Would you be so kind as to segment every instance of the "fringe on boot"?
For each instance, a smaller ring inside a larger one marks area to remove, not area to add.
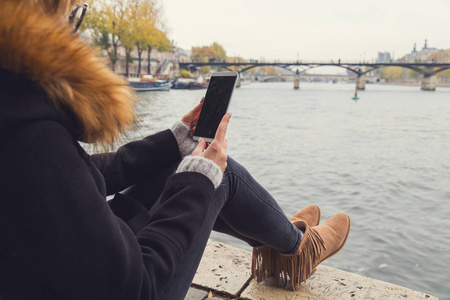
[[[306,226],[305,233],[297,252],[293,254],[287,254],[277,253],[274,273],[277,279],[277,284],[281,281],[283,285],[287,285],[289,276],[291,284],[293,290],[312,275],[315,271],[316,266],[320,263],[321,252],[327,249],[322,239],[315,229],[309,226]]]
[[[271,277],[274,273],[275,265],[274,267],[275,259],[275,254],[273,249],[268,246],[264,246],[254,247],[252,255],[252,265],[251,269],[253,277],[258,281],[256,282],[261,282]]]

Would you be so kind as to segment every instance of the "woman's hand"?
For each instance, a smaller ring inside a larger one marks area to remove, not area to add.
[[[202,98],[201,102],[189,112],[182,118],[181,122],[188,126],[191,130],[191,136],[193,136],[200,112],[203,104],[204,98]]]
[[[228,143],[225,137],[228,125],[231,117],[231,113],[227,113],[223,118],[218,128],[213,141],[208,146],[205,140],[202,139],[198,144],[196,148],[191,155],[194,156],[202,156],[216,163],[223,172],[224,172],[227,166],[227,149]]]

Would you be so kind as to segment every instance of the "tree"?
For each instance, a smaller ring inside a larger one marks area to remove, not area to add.
[[[160,13],[156,5],[155,0],[129,0],[130,4],[126,15],[127,25],[128,29],[124,32],[124,44],[127,54],[127,62],[130,57],[131,52],[136,46],[138,54],[138,73],[141,74],[141,69],[142,53],[144,49],[148,49],[148,74],[150,74],[150,56],[151,50],[154,46],[160,51],[168,51],[172,49],[172,45],[163,31],[158,28],[163,26],[159,18]]]
[[[203,74],[207,74],[211,72],[211,66],[202,66],[200,70],[201,73]]]
[[[182,69],[180,72],[180,77],[185,78],[191,78],[191,74],[186,70]]]
[[[228,57],[227,60],[228,62],[233,63],[244,63],[248,62],[247,60],[240,57]],[[237,66],[230,66],[229,69],[233,71],[239,72],[239,71],[241,67]]]
[[[227,58],[226,53],[222,46],[215,42],[213,44],[209,46],[195,47],[192,48],[192,56],[194,60],[194,61],[201,62],[208,62],[212,60],[217,60],[215,59],[223,60]]]
[[[221,59],[223,60],[227,58],[226,52],[223,47],[219,44],[215,42],[212,45],[212,47],[215,52],[217,56],[216,58]]]
[[[436,74],[437,77],[450,78],[450,70],[445,70],[447,71],[443,71]]]
[[[439,50],[438,52],[433,53],[429,55],[428,59],[433,61],[437,63],[445,63],[449,61],[450,59],[450,54],[443,50]]]
[[[128,76],[129,72],[129,63],[133,61],[131,57],[131,51],[135,48],[136,34],[135,28],[134,28],[132,24],[127,24],[120,32],[120,38],[123,46],[125,50],[126,58],[126,73]],[[131,19],[127,19],[127,22],[131,23]]]
[[[139,60],[138,73],[141,72],[142,51],[147,50],[147,59],[148,63],[147,70],[147,74],[151,74],[151,52],[154,48],[161,52],[169,51],[173,48],[172,44],[167,37],[164,29],[164,25],[161,21],[161,12],[157,5],[156,0],[141,0],[139,12],[137,15],[136,24],[137,31],[139,33],[136,40],[136,46]]]
[[[81,30],[90,30],[94,45],[98,46],[107,52],[110,60],[112,69],[115,70],[115,65],[118,59],[118,48],[120,41],[120,34],[124,27],[126,8],[127,10],[128,0],[97,0],[94,4],[92,0],[89,3],[91,8],[89,12],[86,16],[81,28]]]
[[[92,6],[86,15],[80,29],[83,31],[85,30],[89,30],[93,39],[93,44],[98,47],[104,50],[108,51],[112,45],[110,42],[109,33],[106,28],[105,22],[105,18],[103,17],[101,12],[94,6]],[[92,5],[92,0],[90,4]]]
[[[124,46],[126,54],[126,72],[128,73],[128,63],[132,61],[131,53],[136,46],[137,49],[139,62],[138,69],[139,74],[141,70],[142,53],[144,49],[148,49],[149,53],[148,58],[150,67],[150,55],[151,49],[156,47],[160,51],[167,51],[172,49],[172,45],[162,29],[163,25],[159,18],[160,12],[157,8],[156,0],[98,0],[94,3],[91,2],[92,8],[83,25],[82,29],[89,29],[92,36],[94,44],[107,52],[110,59],[113,71],[118,58],[118,46]]]
[[[140,7],[136,9],[135,16],[133,20],[133,26],[138,34],[135,37],[135,44],[137,49],[138,55],[138,73],[141,73],[142,52],[146,49],[148,44],[153,42],[154,36],[152,33],[156,28],[157,12],[155,8],[155,3],[152,1],[143,1],[139,3],[135,0],[135,5]],[[149,66],[151,61],[148,61]]]
[[[437,63],[448,63],[450,60],[450,53],[449,53],[444,50],[440,50],[437,52],[433,53],[429,55],[428,59],[433,61]],[[448,69],[447,71],[443,71],[436,74],[437,77],[450,77],[450,72]],[[435,70],[438,69],[440,68],[435,68]]]
[[[147,55],[148,63],[147,73],[150,74],[150,66],[151,52],[153,48],[155,48],[159,51],[162,52],[169,51],[173,48],[172,44],[169,40],[166,35],[163,31],[158,29],[156,27],[151,31],[150,38],[147,44],[147,49],[148,57]]]
[[[402,76],[403,72],[403,68],[395,66],[391,67],[385,67],[380,69],[380,78],[387,79],[400,79]]]

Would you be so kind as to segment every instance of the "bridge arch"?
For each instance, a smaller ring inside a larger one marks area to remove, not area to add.
[[[359,73],[355,70],[345,65],[327,64],[324,64],[320,65],[308,65],[308,67],[307,69],[303,71],[303,73],[308,71],[309,70],[320,67],[338,67],[346,69],[353,72],[354,73],[358,76],[360,76],[361,73]],[[298,66],[293,64],[289,66]],[[294,73],[296,73],[295,72],[289,69],[291,71]],[[368,71],[369,72],[373,70]]]
[[[436,70],[429,72],[428,73],[426,69],[413,66],[404,65],[400,64],[390,64],[389,66],[381,65],[373,65],[370,69],[363,72],[355,70],[355,69],[345,65],[327,64],[323,64],[319,65],[313,65],[307,66],[310,68],[308,68],[301,73],[303,73],[309,70],[320,67],[338,67],[346,69],[354,73],[359,77],[378,69],[391,66],[394,67],[399,67],[409,69],[417,72],[425,76],[432,76],[437,74],[443,71],[450,69],[449,65],[446,67],[442,67]],[[285,66],[283,68],[295,73],[293,70]],[[287,66],[298,66],[294,64],[290,65]]]
[[[263,64],[253,65],[252,65],[248,67],[246,67],[238,71],[239,73],[244,72],[257,67],[266,66],[274,66],[274,67],[286,69],[286,67],[282,65],[274,65],[271,63],[266,63],[268,64],[261,63]]]
[[[231,67],[238,67],[243,68],[237,71],[243,73],[244,72],[260,66],[271,66],[288,70],[293,73],[296,73],[293,69],[295,66],[295,69],[301,68],[302,69],[301,73],[305,73],[309,70],[320,67],[341,67],[354,73],[359,77],[378,69],[391,66],[394,67],[399,67],[409,69],[417,72],[425,77],[430,77],[446,70],[450,69],[450,64],[446,63],[368,63],[364,62],[356,63],[349,63],[341,62],[337,63],[331,62],[327,63],[315,62],[297,62],[299,61],[291,63],[260,63],[256,62],[220,63],[215,62],[209,63],[198,63],[194,62],[188,63],[182,63],[187,66],[192,65],[203,66],[207,65],[214,66],[219,66],[227,70],[231,71]],[[361,70],[362,65],[371,68],[362,72]]]
[[[264,64],[252,65],[244,68],[238,71],[239,72],[244,72],[257,67],[264,66],[272,66],[284,69],[289,71],[295,74],[297,70],[292,70],[292,67],[306,67],[308,68],[302,70],[299,74],[305,73],[309,70],[320,67],[338,67],[346,69],[353,72],[354,73],[358,76],[361,76],[380,68],[384,66],[377,66],[363,72],[359,72],[356,70],[346,65],[327,64],[315,65],[299,65],[295,64],[275,65],[271,63]]]
[[[450,69],[450,67],[441,67],[441,68],[435,71],[433,71],[433,75],[435,75],[443,71]]]
[[[316,68],[325,66],[338,67],[344,68],[349,70],[355,73],[359,76],[361,74],[365,74],[374,70],[376,69],[372,69],[362,73],[359,73],[353,69],[344,65],[327,64],[325,65],[306,65],[288,64],[282,65],[284,64],[275,65],[272,63],[263,63],[261,64],[248,66],[238,71],[239,73],[247,71],[257,67],[266,66],[271,66],[284,69],[289,71],[295,74],[297,70],[292,70],[292,67],[306,67],[308,68],[302,70],[299,74],[305,73],[309,70]]]

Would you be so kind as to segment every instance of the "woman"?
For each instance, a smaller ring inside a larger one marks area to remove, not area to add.
[[[227,143],[225,136],[230,115],[224,116],[214,140],[207,148],[205,142],[195,143],[190,137],[194,118],[201,109],[201,103],[172,128],[124,146],[115,153],[89,156],[79,145],[79,140],[107,147],[115,141],[119,134],[131,128],[134,120],[132,94],[124,83],[96,59],[95,54],[74,35],[74,22],[67,22],[75,0],[2,0],[0,12],[0,124],[1,140],[0,259],[0,299],[183,299],[189,287],[212,229],[231,234],[254,246],[253,273],[259,282],[272,275],[285,284],[289,278],[293,288],[312,274],[319,263],[339,251],[347,240],[351,220],[344,214],[338,214],[319,226],[320,212],[316,206],[308,206],[289,220],[272,197],[256,182],[244,168],[226,155]],[[105,196],[114,194],[114,199],[107,204]]]

